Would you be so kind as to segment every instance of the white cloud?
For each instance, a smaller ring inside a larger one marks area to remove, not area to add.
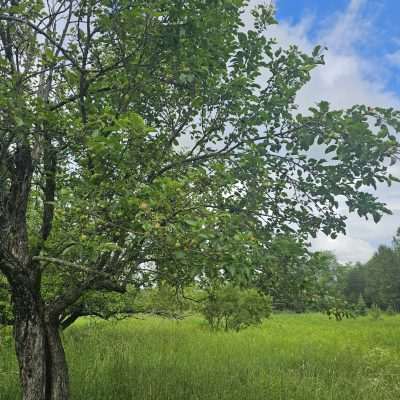
[[[353,0],[345,12],[339,13],[325,21],[323,30],[317,33],[316,38],[312,41],[309,33],[315,20],[311,17],[307,16],[297,24],[293,25],[286,21],[282,21],[270,30],[269,35],[277,37],[279,44],[285,47],[291,44],[295,44],[305,52],[310,52],[318,44],[329,47],[325,57],[326,65],[314,70],[312,74],[312,79],[300,93],[297,100],[302,110],[323,99],[328,101],[336,108],[350,107],[355,104],[361,103],[384,106],[400,106],[400,99],[384,87],[384,83],[373,72],[381,69],[381,65],[376,65],[374,60],[367,60],[356,53],[355,46],[361,41],[366,41],[372,34],[371,21],[365,20],[362,16],[362,7],[365,1]]]
[[[386,55],[386,59],[393,65],[400,67],[400,50],[396,50],[398,51],[395,51]]]
[[[347,9],[343,12],[339,12],[324,21],[325,28],[320,31],[319,39],[321,43],[327,46],[332,50],[343,54],[347,53],[354,54],[354,44],[368,40],[369,34],[372,28],[372,20],[362,18],[361,16],[363,8],[366,2],[365,0],[351,0]]]
[[[337,257],[339,262],[366,262],[373,254],[375,249],[368,241],[356,238],[341,235],[335,240],[322,235],[313,242],[313,246],[314,250],[328,250],[334,253]]]
[[[310,106],[321,100],[326,100],[330,102],[333,108],[345,108],[357,104],[400,108],[400,98],[394,93],[388,90],[382,80],[382,63],[376,60],[365,58],[357,52],[357,45],[374,40],[375,20],[376,16],[367,16],[363,13],[366,0],[351,0],[347,8],[341,12],[336,13],[322,22],[322,29],[315,18],[309,15],[305,16],[300,22],[295,24],[290,21],[280,21],[279,25],[272,27],[267,35],[278,38],[278,44],[284,47],[294,44],[304,51],[309,53],[318,44],[329,47],[326,56],[326,65],[314,70],[312,74],[312,79],[299,94],[297,98],[301,111],[305,111]],[[356,214],[349,216],[346,236],[340,236],[335,240],[328,238],[322,234],[312,242],[314,249],[325,249],[333,251],[340,261],[346,262],[365,261],[369,258],[380,243],[389,242],[400,225],[400,185],[394,185],[391,189],[381,185],[375,194],[395,211],[393,216],[385,216],[379,224],[359,218]],[[399,61],[400,66],[400,51],[391,55],[392,62]],[[396,164],[394,170],[400,177],[400,169]],[[261,2],[253,0],[250,5],[254,5]],[[311,36],[311,28],[314,28]]]

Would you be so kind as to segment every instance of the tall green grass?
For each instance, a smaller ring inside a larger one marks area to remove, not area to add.
[[[151,400],[236,400],[313,400],[338,399],[355,400],[400,400],[400,317],[387,317],[379,321],[373,321],[368,317],[340,322],[332,321],[321,315],[283,315],[275,315],[259,328],[253,328],[237,333],[211,333],[200,319],[193,318],[185,321],[177,322],[154,318],[147,318],[143,320],[131,319],[120,322],[95,322],[87,320],[69,329],[64,338],[70,369],[73,400]],[[18,400],[17,370],[11,341],[0,341],[0,400]]]

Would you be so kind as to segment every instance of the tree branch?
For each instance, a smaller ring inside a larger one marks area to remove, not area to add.
[[[70,53],[69,51],[64,48],[56,41],[46,32],[33,23],[28,20],[21,18],[4,14],[0,14],[0,20],[15,22],[21,23],[27,25],[37,33],[41,35],[45,38],[55,47],[62,53],[64,57],[70,61],[80,72],[81,70],[79,64]]]

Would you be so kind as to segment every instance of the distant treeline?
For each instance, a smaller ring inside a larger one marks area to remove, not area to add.
[[[369,307],[375,304],[384,310],[390,308],[398,312],[400,311],[400,243],[398,235],[393,241],[392,246],[381,246],[370,260],[365,264],[358,264],[353,267],[348,269],[344,275],[341,289],[346,300],[352,303],[356,303],[361,295]]]
[[[371,259],[367,263],[348,264],[344,265],[339,263],[331,252],[321,252],[313,253],[307,258],[297,256],[290,258],[287,247],[278,259],[279,271],[276,275],[277,279],[267,290],[272,296],[274,301],[274,309],[300,312],[312,310],[323,311],[335,307],[345,309],[357,309],[360,302],[365,303],[368,308],[376,306],[383,310],[388,310],[400,312],[400,228],[390,245],[381,245]],[[260,279],[261,286],[273,282],[270,280]],[[291,271],[288,275],[287,271]]]

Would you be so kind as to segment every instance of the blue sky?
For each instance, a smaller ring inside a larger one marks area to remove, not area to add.
[[[320,100],[328,100],[334,108],[346,108],[356,104],[366,104],[372,107],[376,106],[400,108],[400,0],[274,0],[277,11],[278,25],[269,28],[266,35],[276,38],[280,46],[285,47],[294,44],[309,54],[318,43],[328,48],[325,57],[326,65],[312,71],[312,79],[297,96],[297,102],[303,112]],[[384,217],[379,224],[361,219],[356,215],[348,215],[347,236],[340,235],[335,241],[321,234],[312,243],[314,250],[332,250],[341,262],[366,262],[380,244],[389,244],[400,225],[400,183],[389,188],[381,185],[374,194],[387,204],[394,214]],[[396,165],[391,168],[391,173],[400,177],[400,165]],[[250,7],[267,2],[264,0],[250,0]],[[244,21],[251,24],[251,18],[244,16]]]
[[[359,17],[368,27],[368,34],[359,38],[353,47],[359,55],[385,64],[385,71],[382,71],[382,77],[387,88],[394,91],[400,95],[400,79],[399,75],[400,69],[400,0],[368,0],[360,1],[340,0],[277,0],[277,17],[279,21],[285,21],[293,25],[299,24],[306,19],[311,19],[310,28],[307,34],[310,40],[318,41],[320,32],[334,20],[344,14],[353,2],[359,9]],[[389,58],[392,54],[392,62]]]

